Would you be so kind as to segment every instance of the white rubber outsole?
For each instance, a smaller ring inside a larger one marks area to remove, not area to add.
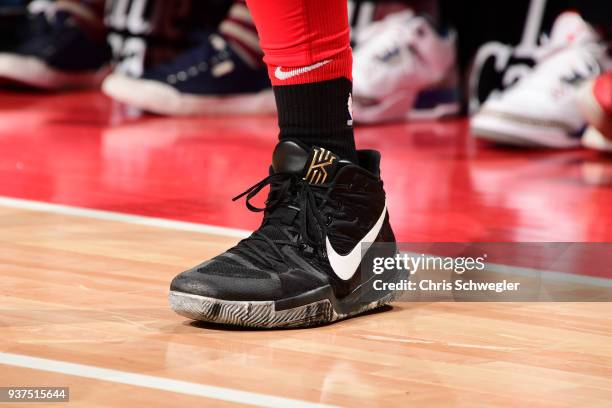
[[[102,91],[112,98],[116,100],[144,111],[162,115],[180,116],[239,115],[274,114],[276,110],[274,96],[271,88],[257,93],[220,96],[201,96],[193,94],[182,94],[172,87],[156,81],[133,78],[118,74],[110,74],[102,84]]]
[[[357,102],[353,101],[353,116],[356,124],[374,124],[407,121],[434,120],[454,116],[460,113],[461,106],[459,102],[441,103],[430,109],[418,109],[412,108],[415,102],[415,98],[408,98],[404,95],[394,95],[383,99],[380,103],[370,106],[362,106]]]
[[[24,56],[7,53],[0,53],[0,78],[20,84],[51,91],[71,89],[90,88],[99,87],[103,80],[110,72],[110,67],[106,66],[94,71],[78,72],[59,71],[51,67],[36,57]]]
[[[309,304],[284,310],[275,310],[275,301],[229,301],[174,291],[170,291],[169,296],[169,301],[173,310],[180,315],[198,321],[243,327],[262,328],[303,328],[330,323],[373,310],[392,303],[398,295],[397,293],[388,293],[379,299],[363,305],[359,308],[349,313],[341,313],[333,308],[332,302],[327,299],[320,300]]]
[[[470,122],[470,127],[472,135],[477,138],[501,144],[525,147],[544,148],[567,149],[574,148],[580,146],[580,138],[570,137],[567,126],[562,127],[551,124],[539,123],[535,120],[530,118],[525,118],[525,120],[514,120],[510,118],[506,118],[499,114],[493,114],[485,111],[481,111],[472,118]]]

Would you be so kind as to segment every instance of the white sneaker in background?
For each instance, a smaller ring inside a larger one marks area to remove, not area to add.
[[[458,113],[460,106],[457,86],[455,37],[454,32],[442,37],[426,18],[416,15],[409,10],[393,14],[363,30],[356,40],[357,45],[354,53],[353,84],[353,107],[355,121],[359,123],[372,123],[420,118],[431,119]]]
[[[570,148],[579,146],[586,122],[577,107],[575,98],[578,85],[584,81],[596,77],[607,63],[605,49],[594,30],[577,14],[572,12],[564,12],[555,20],[549,42],[541,47],[537,65],[517,83],[499,94],[491,96],[484,104],[481,109],[471,120],[471,131],[475,137],[510,145],[556,148]]]

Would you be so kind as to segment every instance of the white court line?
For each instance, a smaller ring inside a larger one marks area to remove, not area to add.
[[[256,393],[236,390],[229,388],[205,385],[153,376],[133,373],[87,365],[63,362],[55,360],[32,357],[16,354],[0,352],[0,364],[8,365],[87,378],[104,381],[148,388],[189,395],[214,399],[243,404],[266,407],[275,407],[316,408],[333,407],[328,405]]]
[[[127,223],[161,228],[219,235],[228,237],[241,238],[247,237],[250,233],[246,230],[229,228],[188,222],[170,220],[161,218],[136,215],[64,205],[0,196],[0,205],[8,207],[79,217]],[[490,269],[499,272],[524,276],[540,276],[545,279],[604,287],[612,287],[612,279],[594,277],[585,275],[580,275],[499,264],[489,263]],[[411,255],[417,256],[421,254],[406,252]]]
[[[0,364],[5,364],[121,383],[235,402],[273,407],[323,407],[323,405],[247,392],[231,389],[125,372],[84,365],[6,353],[0,353]],[[214,234],[222,236],[242,238],[249,235],[249,231],[179,221],[82,208],[0,196],[0,206],[79,217],[120,222],[169,229]],[[579,275],[502,265],[494,265],[495,270],[522,275],[543,274],[553,279],[577,282],[598,286],[612,286],[612,280]]]
[[[500,264],[487,263],[488,268],[487,269],[495,272],[506,273],[516,275],[535,277],[540,277],[544,280],[551,280],[568,283],[575,283],[593,286],[612,288],[612,279],[596,277],[585,275],[572,274],[568,273],[523,267],[512,266]]]
[[[0,352],[0,364],[15,366],[76,376],[167,391],[251,405],[269,407],[294,407],[298,408],[331,407],[328,405],[237,390],[233,389],[126,372],[86,365]],[[241,238],[249,235],[250,231],[157,218],[119,213],[107,211],[96,210],[0,196],[0,206],[78,217],[127,223],[169,229]]]
[[[486,270],[496,272],[522,276],[539,277],[543,280],[552,280],[567,283],[574,283],[602,287],[612,287],[612,279],[596,277],[586,275],[572,274],[569,273],[532,268],[501,264],[487,262],[486,265],[487,266]],[[412,257],[419,257],[423,255],[435,258],[438,256],[428,254],[422,254],[409,251],[401,251],[399,252]]]
[[[230,237],[241,238],[247,237],[250,233],[246,230],[229,228],[216,226],[144,216],[78,207],[21,199],[0,196],[0,205],[7,207],[79,217],[110,221],[123,222],[131,224],[148,226],[160,228],[194,232],[212,234]]]

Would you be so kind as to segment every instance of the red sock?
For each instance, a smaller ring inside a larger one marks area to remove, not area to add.
[[[275,86],[310,83],[339,78],[352,79],[352,53],[350,47],[350,30],[348,22],[347,0],[246,0],[259,32],[261,46],[265,55],[264,61],[268,64],[270,79]]]
[[[352,52],[350,47],[347,0],[246,0],[260,36],[260,43],[265,55],[264,60],[268,66],[268,72],[273,85],[276,101],[281,139],[296,139],[312,147],[316,146],[323,147],[350,161],[357,162],[351,109],[352,77]]]

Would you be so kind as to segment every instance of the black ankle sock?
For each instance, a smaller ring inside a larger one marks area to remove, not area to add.
[[[349,101],[352,90],[352,83],[346,77],[319,82],[299,85],[275,86],[274,90],[278,112],[278,118],[280,130],[279,140],[284,140],[289,138],[296,139],[310,146],[318,146],[328,149],[342,158],[356,163],[357,159],[351,113],[349,111]]]

